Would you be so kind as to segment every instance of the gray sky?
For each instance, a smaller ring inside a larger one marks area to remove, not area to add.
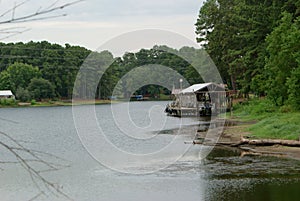
[[[67,13],[69,16],[49,20],[30,22],[22,24],[13,24],[13,26],[25,26],[32,29],[27,32],[2,41],[7,42],[12,42],[21,41],[26,42],[31,40],[36,41],[46,40],[55,43],[63,44],[68,43],[83,46],[93,50],[97,49],[103,43],[121,34],[136,30],[147,29],[161,29],[175,32],[195,41],[195,25],[199,10],[202,4],[203,0],[86,0],[86,1],[65,9],[63,12],[60,11],[55,14],[63,13]],[[28,12],[37,10],[40,6],[47,7],[57,0],[30,0],[28,3],[16,11],[16,16]],[[16,2],[20,2],[23,0],[0,0],[0,14],[9,8]],[[61,3],[68,2],[68,0],[60,0]]]

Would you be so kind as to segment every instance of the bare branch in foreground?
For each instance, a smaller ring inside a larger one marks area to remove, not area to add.
[[[12,12],[14,12],[14,10],[15,10],[19,7],[23,5],[29,1],[31,0],[26,0],[18,4],[14,4],[16,5],[10,9],[9,9],[2,14],[0,15],[0,19],[1,18]]]
[[[64,168],[69,167],[68,165],[64,165],[54,162],[47,161],[41,157],[45,156],[59,160],[64,160],[60,158],[51,154],[39,151],[29,149],[25,147],[16,140],[9,135],[5,133],[0,131],[0,135],[3,139],[0,142],[0,147],[4,147],[7,152],[11,154],[15,157],[16,161],[0,161],[0,165],[6,164],[19,164],[28,172],[31,179],[33,183],[40,192],[38,195],[31,199],[32,200],[36,199],[42,195],[46,195],[46,190],[56,196],[62,196],[70,200],[72,199],[62,191],[60,186],[56,184],[49,181],[46,177],[42,175],[42,173],[60,170]],[[2,167],[1,170],[5,170]]]
[[[27,28],[23,28],[15,27],[13,28],[9,28],[0,30],[0,40],[3,40],[14,36],[17,35],[24,33],[32,29]],[[1,35],[4,35],[2,38]]]
[[[62,10],[66,8],[84,1],[86,0],[79,0],[68,2],[70,3],[58,4],[59,0],[54,1],[54,2],[47,7],[43,8],[44,7],[39,7],[36,11],[22,15],[18,17],[16,15],[19,8],[20,8],[29,2],[31,0],[24,0],[23,2],[17,3],[11,8],[0,14],[0,25],[18,23],[22,23],[26,22],[37,21],[56,18],[61,17],[63,17],[67,15],[66,13],[58,14],[57,11]],[[11,28],[6,28],[0,29],[0,36],[0,40],[6,39],[25,32],[29,30],[29,29],[22,27],[23,28],[18,27],[15,27]],[[1,5],[1,0],[0,3]]]
[[[22,5],[23,5],[29,1],[25,1],[19,4],[17,4],[11,9],[10,9],[0,16],[4,16],[9,13],[12,13],[12,18],[7,20],[0,21],[0,24],[16,23],[25,22],[32,20],[37,20],[35,17],[47,14],[52,13],[58,10],[61,10],[67,7],[71,6],[80,2],[85,1],[83,0],[79,0],[75,1],[61,5],[60,5],[53,7],[49,7],[46,9],[38,9],[36,12],[21,16],[22,17],[15,17],[15,13],[16,9]],[[57,17],[57,16],[48,16],[41,18],[38,19],[48,19],[50,18]]]

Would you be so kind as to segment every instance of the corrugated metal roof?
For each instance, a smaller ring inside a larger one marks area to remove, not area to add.
[[[0,96],[13,96],[13,94],[11,90],[0,90]]]
[[[221,87],[222,89],[225,88],[220,85],[213,83],[203,83],[201,84],[196,84],[189,87],[181,91],[181,93],[185,94],[186,93],[194,93],[203,89],[207,87],[209,87],[209,90],[212,90],[212,88],[216,88],[215,87],[220,89]]]

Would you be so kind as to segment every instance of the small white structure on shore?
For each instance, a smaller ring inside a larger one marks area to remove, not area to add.
[[[0,90],[0,99],[6,99],[10,98],[15,99],[15,97],[11,90]]]

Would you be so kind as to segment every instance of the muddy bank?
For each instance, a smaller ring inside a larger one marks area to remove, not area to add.
[[[269,144],[263,145],[265,144],[259,144],[257,145],[244,143],[246,141],[256,140],[251,138],[248,140],[252,133],[244,131],[250,126],[256,123],[255,121],[249,122],[241,122],[233,119],[231,120],[227,120],[225,124],[224,130],[221,135],[217,142],[217,146],[227,147],[228,148],[232,147],[236,147],[242,150],[241,156],[252,155],[276,156],[277,157],[290,158],[300,160],[300,147],[285,146],[278,144],[271,145]],[[201,131],[197,133],[197,138],[194,142],[197,144],[206,144],[202,141],[205,137],[206,133]],[[262,140],[265,141],[278,141],[276,140]],[[297,140],[295,143],[299,143]]]

